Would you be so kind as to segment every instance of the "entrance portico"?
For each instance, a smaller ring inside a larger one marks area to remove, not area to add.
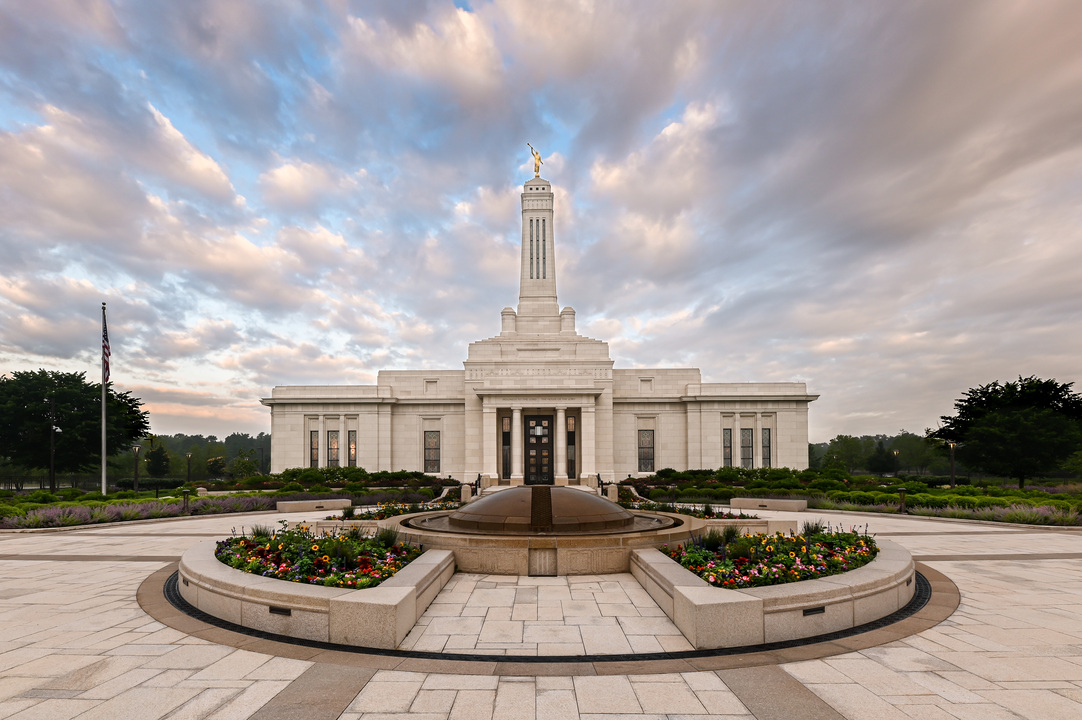
[[[596,448],[592,442],[587,443],[587,424],[593,425],[596,395],[591,392],[579,395],[541,396],[532,397],[491,394],[481,395],[484,441],[481,475],[492,484],[548,484],[563,485],[572,484],[596,485],[596,471],[590,472],[596,465]]]

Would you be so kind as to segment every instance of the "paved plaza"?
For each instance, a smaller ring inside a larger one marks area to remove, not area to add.
[[[906,547],[928,572],[957,587],[961,604],[940,624],[909,635],[901,624],[884,643],[855,650],[841,642],[806,646],[788,655],[765,653],[724,658],[709,669],[690,661],[539,663],[514,662],[515,656],[620,654],[685,650],[686,641],[630,575],[559,578],[527,578],[457,574],[405,640],[403,647],[441,653],[427,658],[354,654],[280,643],[230,632],[178,614],[162,598],[161,585],[186,547],[254,524],[306,517],[271,514],[196,518],[35,533],[0,532],[0,718],[271,719],[533,720],[649,718],[700,718],[929,720],[1023,718],[1050,720],[1082,718],[1082,552],[1080,531],[812,511],[760,515],[856,524]],[[479,662],[453,656],[462,652],[506,657],[506,662]]]

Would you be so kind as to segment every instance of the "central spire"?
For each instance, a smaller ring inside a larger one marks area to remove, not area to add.
[[[558,333],[562,329],[556,291],[555,253],[553,211],[553,195],[550,182],[538,176],[525,183],[521,197],[522,213],[522,234],[520,276],[520,291],[517,315],[517,330],[521,333]]]

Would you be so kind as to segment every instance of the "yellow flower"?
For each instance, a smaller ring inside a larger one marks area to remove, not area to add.
[[[318,544],[314,544],[311,548],[313,552],[318,552],[319,548]]]
[[[795,552],[790,552],[789,555],[791,558],[795,558]]]
[[[773,546],[767,546],[766,548],[767,552],[773,552],[774,549]]]
[[[325,555],[321,557],[324,562],[328,562],[330,561],[329,556]]]
[[[278,547],[279,550],[282,550],[283,548],[283,544],[279,544]]]

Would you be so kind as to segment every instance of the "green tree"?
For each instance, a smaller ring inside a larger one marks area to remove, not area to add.
[[[865,461],[866,469],[870,472],[877,474],[881,476],[893,472],[895,463],[895,459],[894,454],[887,450],[883,440],[879,440],[876,444],[875,448]]]
[[[1063,469],[1070,473],[1076,477],[1082,478],[1082,450],[1073,453],[1063,464]]]
[[[150,439],[150,447],[145,454],[146,471],[149,476],[157,478],[162,478],[169,474],[170,468],[170,455],[163,444],[159,442],[155,442],[153,435]]]
[[[890,449],[899,451],[898,459],[900,467],[924,473],[935,458],[935,448],[927,438],[904,430],[890,442]]]
[[[254,451],[241,452],[241,453],[226,465],[225,472],[233,479],[238,480],[259,474],[258,469],[258,463],[251,456],[255,454]]]
[[[226,462],[224,456],[215,456],[207,459],[205,464],[209,478],[215,479],[220,478],[226,473]]]
[[[0,376],[0,455],[21,467],[69,472],[85,471],[97,467],[101,460],[101,384],[86,382],[85,373],[68,373],[42,370],[35,371],[15,371],[9,376]],[[142,402],[128,392],[118,393],[108,387],[106,399],[107,414],[106,433],[107,455],[112,456],[119,452],[127,452],[132,442],[149,433],[149,414],[141,409]],[[50,474],[50,491],[56,491],[55,474]]]
[[[847,472],[851,472],[862,463],[867,454],[861,439],[846,435],[838,435],[830,441],[826,452],[826,456],[832,456],[843,465]]]
[[[928,433],[929,438],[956,443],[956,457],[971,468],[1016,479],[1021,489],[1027,479],[1040,476],[1060,467],[1067,458],[1082,447],[1082,397],[1071,391],[1072,383],[1059,383],[1053,379],[1043,380],[1031,376],[1002,384],[998,381],[969,390],[954,404],[958,415],[941,417],[943,427]]]

